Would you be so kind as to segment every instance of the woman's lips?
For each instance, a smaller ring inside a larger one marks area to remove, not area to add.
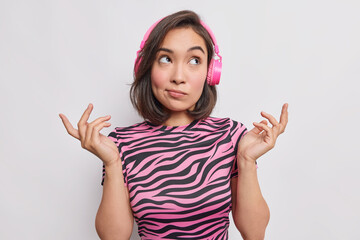
[[[175,97],[173,98],[178,98],[183,97],[187,94],[183,92],[178,90],[167,90],[170,96]]]

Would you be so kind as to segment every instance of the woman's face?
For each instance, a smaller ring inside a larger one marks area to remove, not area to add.
[[[207,73],[207,51],[204,39],[191,28],[180,28],[169,31],[157,52],[157,55],[152,67],[151,75],[152,91],[158,101],[167,109],[171,112],[177,112],[189,110],[193,110],[202,93]]]

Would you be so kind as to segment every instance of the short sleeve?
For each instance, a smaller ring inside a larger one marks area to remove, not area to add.
[[[232,144],[234,151],[234,160],[233,167],[231,173],[231,178],[239,176],[238,175],[238,168],[236,155],[237,155],[238,144],[242,137],[247,133],[247,129],[243,124],[233,120],[230,120],[230,128],[229,132],[231,139]]]
[[[231,173],[231,178],[236,177],[238,176],[238,172],[237,157],[238,144],[241,139],[248,131],[246,127],[243,124],[233,120],[230,120],[230,135],[232,143],[234,150],[234,156],[235,154],[233,166]],[[256,165],[257,167],[257,162]]]
[[[109,138],[115,143],[118,148],[120,156],[122,162],[122,166],[124,179],[125,186],[127,186],[127,174],[125,162],[122,155],[122,147],[121,143],[119,139],[119,135],[118,128],[116,128],[108,135],[108,139]],[[105,178],[106,172],[105,166],[103,163],[102,172],[102,178],[101,185],[103,186]]]

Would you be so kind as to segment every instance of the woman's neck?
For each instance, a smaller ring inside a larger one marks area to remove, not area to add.
[[[165,121],[163,125],[168,126],[182,126],[190,124],[193,120],[194,122],[194,118],[190,116],[187,112],[187,111],[183,112],[171,112],[170,117]]]

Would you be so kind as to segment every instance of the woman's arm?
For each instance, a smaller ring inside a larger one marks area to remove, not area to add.
[[[133,217],[130,206],[128,190],[124,185],[124,180],[121,161],[119,154],[118,148],[114,142],[109,138],[101,134],[100,130],[111,125],[111,124],[106,121],[110,120],[110,116],[100,117],[88,124],[88,120],[93,108],[93,104],[89,104],[78,123],[78,129],[75,129],[64,114],[59,115],[69,135],[79,140],[83,148],[93,153],[102,160],[106,171],[103,188],[103,195],[95,221],[96,229],[101,239],[105,240],[112,239],[129,239],[132,233],[133,221]]]
[[[266,227],[269,221],[270,215],[269,209],[262,195],[258,181],[257,174],[256,160],[275,146],[275,143],[279,135],[284,132],[288,121],[288,104],[284,104],[282,110],[279,122],[271,115],[261,111],[261,115],[269,120],[273,127],[269,127],[267,121],[263,120],[259,123],[254,122],[254,128],[242,137],[238,144],[237,157],[238,173],[238,177],[231,179],[232,200],[233,208],[232,212],[235,224],[245,240],[260,240],[264,239]]]
[[[129,194],[127,188],[125,187],[123,178],[121,161],[120,158],[117,162],[109,166],[105,166],[106,173],[103,186],[103,193],[101,202],[97,214],[95,222],[96,229],[99,236],[102,240],[109,240],[114,239],[118,240],[127,239],[131,237],[133,226],[133,216],[129,201]]]
[[[253,163],[245,163],[238,166],[239,175],[231,179],[232,201],[232,213],[235,225],[240,232],[244,240],[263,240],[265,235],[265,230],[269,221],[270,215],[268,206],[261,193],[260,187],[258,183],[256,165]]]

